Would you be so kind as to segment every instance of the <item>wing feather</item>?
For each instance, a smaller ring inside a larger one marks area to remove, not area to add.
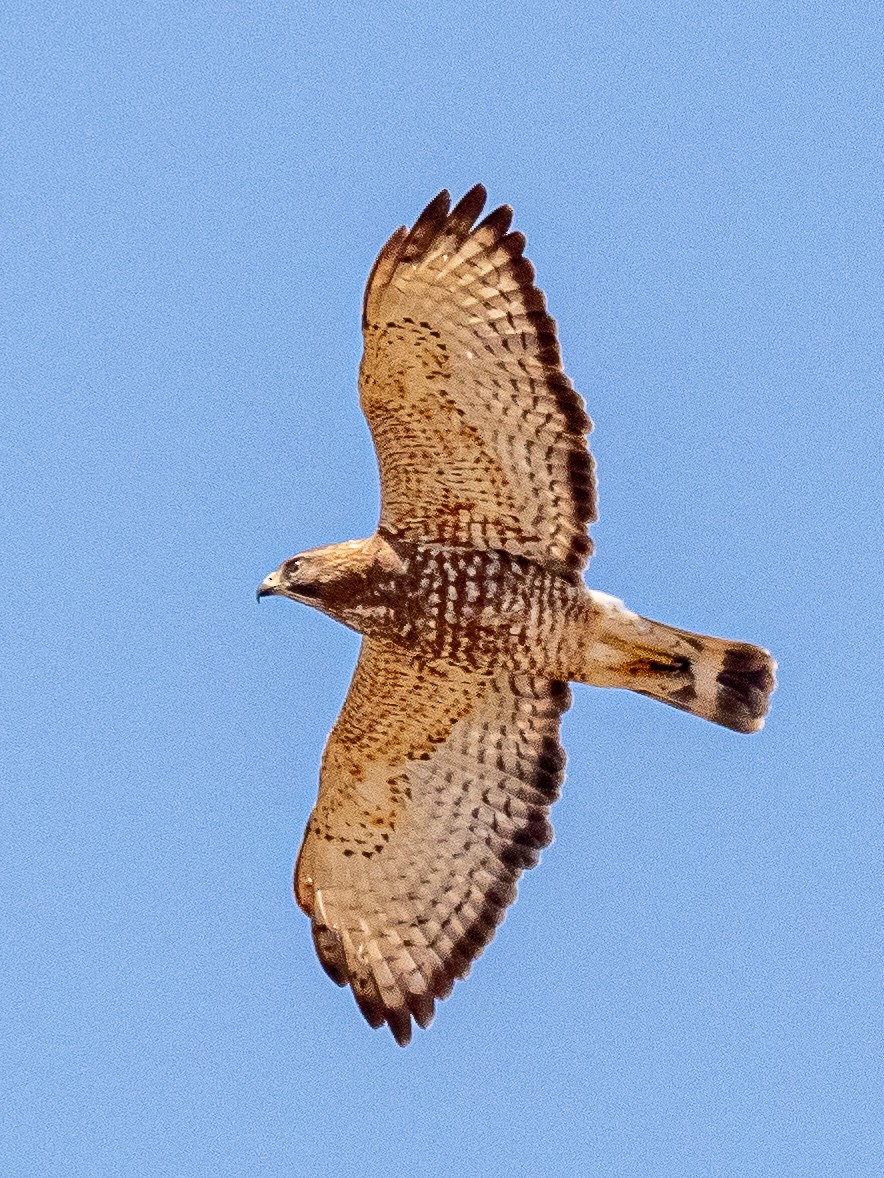
[[[501,205],[473,227],[485,201],[485,189],[478,184],[450,211],[450,195],[443,190],[425,209],[410,230],[400,227],[383,248],[369,277],[363,305],[364,352],[360,373],[360,399],[374,438],[381,474],[381,530],[404,536],[497,548],[526,556],[571,576],[579,574],[592,550],[585,526],[596,518],[595,474],[585,435],[592,425],[562,366],[555,321],[548,313],[530,261],[524,257],[525,235],[509,231],[513,209]]]
[[[491,939],[515,893],[520,871],[535,865],[553,833],[547,816],[563,779],[564,755],[558,740],[559,720],[571,699],[566,685],[529,676],[478,677],[443,663],[425,663],[379,640],[364,639],[353,682],[323,757],[318,800],[308,824],[295,872],[296,900],[312,921],[315,948],[327,973],[340,985],[349,984],[362,1013],[373,1027],[387,1023],[400,1044],[409,1042],[412,1019],[424,1027],[432,1020],[435,999],[445,998]]]

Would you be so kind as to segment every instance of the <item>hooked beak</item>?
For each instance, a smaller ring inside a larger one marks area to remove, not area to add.
[[[271,595],[277,595],[282,593],[279,570],[276,570],[268,575],[256,590],[256,600],[260,601],[260,598]]]

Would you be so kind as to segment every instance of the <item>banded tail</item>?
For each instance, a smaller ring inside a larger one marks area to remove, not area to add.
[[[776,662],[767,651],[755,645],[692,633],[633,614],[618,600],[601,593],[590,592],[594,608],[592,641],[584,652],[588,660],[585,672],[574,677],[581,682],[629,689],[741,733],[751,733],[762,729],[776,681]]]

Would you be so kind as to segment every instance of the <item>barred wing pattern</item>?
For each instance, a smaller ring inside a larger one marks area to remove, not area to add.
[[[553,835],[547,815],[562,783],[565,756],[558,739],[560,715],[571,705],[568,685],[528,676],[477,676],[443,662],[419,662],[391,644],[365,637],[349,694],[323,754],[319,798],[309,821],[295,872],[295,892],[300,907],[311,917],[315,947],[326,971],[340,985],[350,984],[363,1015],[375,1028],[387,1022],[401,1046],[410,1041],[412,1017],[423,1028],[432,1020],[435,998],[445,998],[492,937],[514,895],[521,870],[534,866]]]
[[[364,352],[360,373],[360,399],[373,435],[380,468],[382,500],[380,529],[409,537],[493,548],[528,557],[573,578],[584,566],[592,548],[585,526],[596,519],[595,476],[585,437],[592,424],[562,367],[554,320],[547,314],[544,294],[533,284],[534,268],[523,255],[524,235],[508,232],[513,209],[502,205],[472,228],[485,202],[485,189],[478,184],[449,213],[450,197],[444,190],[426,208],[410,231],[400,227],[381,251],[367,283],[363,312]]]

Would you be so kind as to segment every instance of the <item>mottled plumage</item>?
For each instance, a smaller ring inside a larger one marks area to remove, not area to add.
[[[595,474],[584,436],[592,426],[562,367],[555,329],[518,233],[509,233],[512,210],[500,207],[474,227],[486,195],[477,185],[452,209],[444,191],[426,208],[411,230],[398,229],[376,259],[364,297],[360,400],[373,434],[381,473],[382,512],[375,536],[301,553],[265,579],[258,595],[279,594],[312,605],[363,634],[362,650],[346,700],[323,753],[318,800],[308,823],[295,874],[296,898],[311,920],[319,960],[336,983],[349,985],[370,1024],[388,1024],[400,1044],[409,1042],[412,1018],[422,1026],[489,940],[515,895],[518,876],[550,841],[549,809],[562,784],[565,756],[559,741],[560,716],[570,705],[569,681],[628,688],[744,733],[760,729],[774,685],[774,661],[759,647],[693,634],[639,617],[614,598],[586,589],[580,574],[592,549],[585,526],[596,518]]]

